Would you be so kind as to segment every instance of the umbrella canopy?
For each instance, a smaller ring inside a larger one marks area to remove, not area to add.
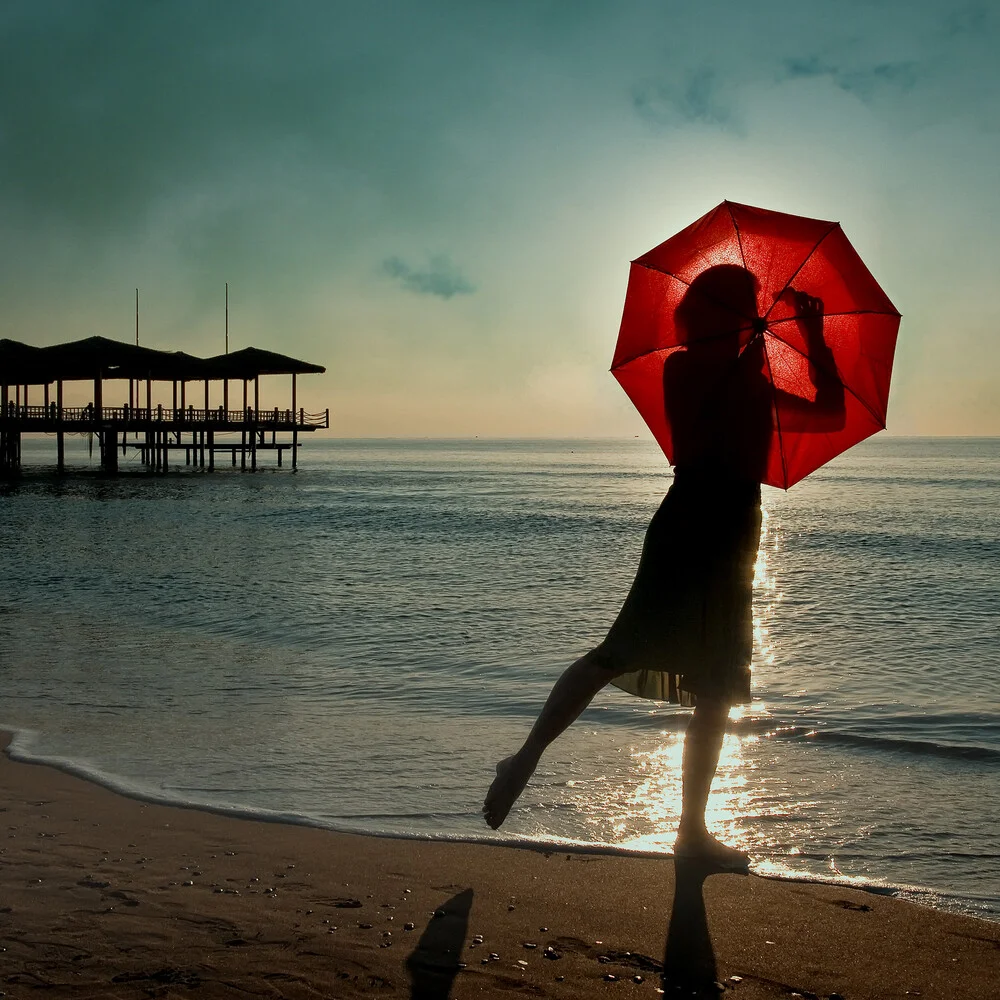
[[[612,371],[645,420],[672,465],[697,466],[787,488],[846,449],[885,427],[890,375],[900,316],[837,224],[725,202],[632,263]]]

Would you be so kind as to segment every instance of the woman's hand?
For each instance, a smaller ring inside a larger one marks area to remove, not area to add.
[[[822,330],[822,323],[824,310],[823,301],[819,298],[797,290],[792,290],[798,314],[805,324],[817,326],[820,333]]]
[[[794,308],[795,316],[802,329],[810,349],[818,348],[824,346],[823,333],[824,305],[822,300],[789,286],[782,294],[782,298]]]

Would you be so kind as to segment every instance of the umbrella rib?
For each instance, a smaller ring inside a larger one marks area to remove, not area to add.
[[[832,313],[823,313],[824,318],[829,318],[845,316],[874,315],[896,316],[901,318],[901,314],[894,309],[890,310],[860,309],[858,310],[850,310]],[[797,315],[793,315],[774,321],[778,323],[802,318]]]
[[[821,244],[831,232],[840,227],[840,223],[831,223],[829,227],[820,237],[809,252],[804,258],[800,264],[789,278],[784,286],[775,298],[772,304],[767,311],[763,318],[766,320],[777,303],[785,292],[791,285],[794,280]]]
[[[749,270],[743,249],[741,233],[733,212],[731,203],[726,199],[725,204],[735,231],[737,236],[738,244],[739,249],[744,268]]]
[[[879,416],[869,403],[856,392],[851,386],[847,384],[836,370],[832,372],[789,341],[773,332],[773,328],[769,327],[765,336],[771,336],[793,351],[797,353],[818,370],[830,377],[835,378],[847,392],[851,394],[866,409],[881,428],[885,429],[886,425],[883,418]]]

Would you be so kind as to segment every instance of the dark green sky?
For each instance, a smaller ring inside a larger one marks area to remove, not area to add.
[[[8,0],[0,8],[0,335],[41,345],[93,334],[130,339],[134,288],[141,288],[143,343],[207,353],[222,349],[223,282],[231,287],[231,343],[282,350],[329,366],[329,375],[309,381],[307,402],[330,406],[342,434],[632,434],[644,429],[608,372],[629,261],[725,198],[840,222],[903,314],[889,429],[901,433],[1000,433],[1000,353],[991,236],[1000,203],[996,180],[1000,148],[1000,20],[995,6],[936,2],[836,3],[398,3]]]

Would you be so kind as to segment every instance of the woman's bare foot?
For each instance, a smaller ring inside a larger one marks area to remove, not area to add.
[[[749,863],[749,856],[741,850],[724,844],[706,831],[692,834],[678,834],[674,847],[674,857],[678,859],[703,863],[724,871],[747,871]]]
[[[529,762],[521,752],[501,760],[496,766],[496,776],[487,793],[482,810],[486,822],[492,829],[498,829],[507,816],[514,803],[523,791],[538,762]]]

